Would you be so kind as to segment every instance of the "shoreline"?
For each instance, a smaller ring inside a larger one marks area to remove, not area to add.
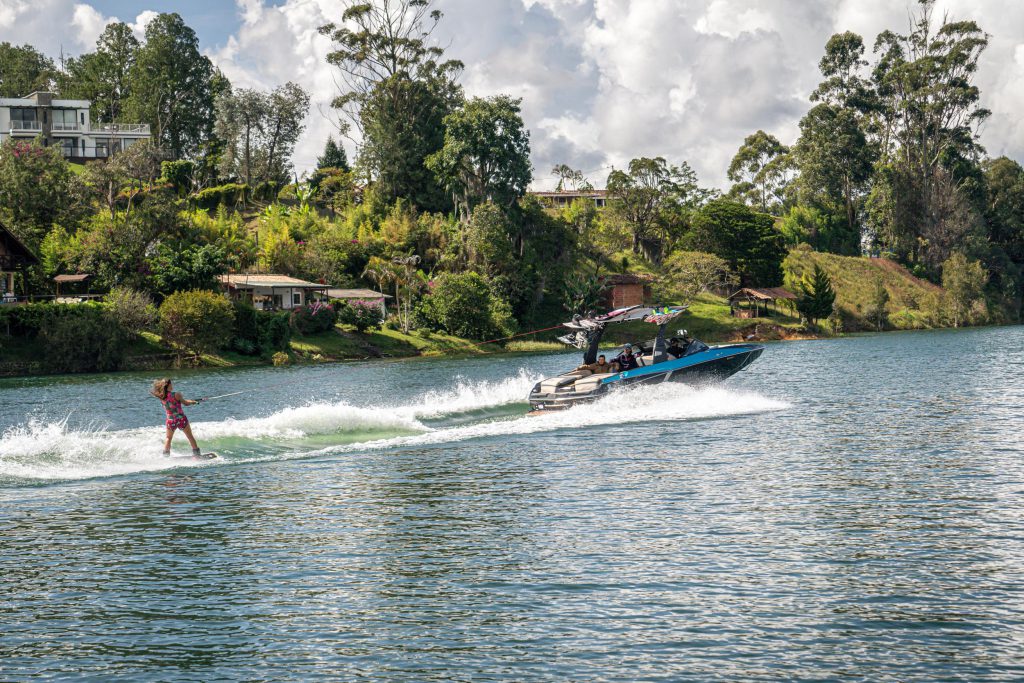
[[[198,372],[221,370],[279,367],[283,369],[333,364],[440,359],[463,359],[493,355],[510,356],[565,353],[573,348],[549,341],[526,342],[517,348],[506,348],[492,343],[478,351],[458,351],[457,347],[444,349],[434,347],[409,353],[341,356],[304,353],[293,349],[289,363],[277,366],[268,358],[247,357],[234,354],[227,356],[203,354],[199,363],[179,365],[174,362],[158,363],[146,363],[146,359],[157,360],[155,356],[160,355],[166,358],[178,355],[172,352],[129,357],[125,367],[106,372],[75,373],[27,372],[11,372],[15,367],[35,366],[41,368],[44,361],[12,361],[0,365],[0,380],[10,380],[65,376],[78,377],[101,375],[106,376],[124,373],[173,372],[177,371]],[[829,340],[902,332],[916,332],[964,330],[1009,327],[1014,327],[1018,324],[962,327],[939,327],[916,329],[862,330],[832,334],[816,334],[773,325],[772,334],[760,334],[751,338],[742,334],[741,330],[701,339],[710,344],[728,344],[748,342],[765,343]],[[617,340],[601,347],[604,351],[614,349],[624,343]]]

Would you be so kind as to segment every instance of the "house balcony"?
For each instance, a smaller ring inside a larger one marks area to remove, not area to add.
[[[12,134],[26,133],[34,135],[42,132],[42,126],[41,122],[35,121],[26,122],[20,121],[10,121],[10,133]]]
[[[51,130],[54,132],[75,131],[79,131],[81,128],[78,123],[56,123],[56,122],[52,124]]]
[[[102,123],[91,127],[90,132],[94,134],[121,134],[144,135],[150,135],[150,124],[138,123]]]

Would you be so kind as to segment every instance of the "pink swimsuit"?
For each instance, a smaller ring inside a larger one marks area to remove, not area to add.
[[[167,429],[183,429],[189,425],[188,419],[185,415],[180,401],[175,396],[173,393],[169,393],[167,397],[161,401],[164,406],[167,415],[166,422]]]

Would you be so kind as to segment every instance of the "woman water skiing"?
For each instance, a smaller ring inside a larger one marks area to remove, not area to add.
[[[184,399],[181,393],[174,393],[171,380],[167,378],[154,380],[151,392],[153,396],[160,400],[166,410],[166,436],[163,453],[166,457],[170,455],[171,442],[176,429],[181,429],[190,443],[193,457],[201,456],[200,450],[192,433],[189,422],[183,411],[183,405],[195,405],[202,401]]]

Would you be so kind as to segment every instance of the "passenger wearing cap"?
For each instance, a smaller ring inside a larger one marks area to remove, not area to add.
[[[620,372],[638,368],[639,366],[637,360],[632,351],[632,345],[628,344],[623,346],[623,351],[612,362],[618,366]]]

